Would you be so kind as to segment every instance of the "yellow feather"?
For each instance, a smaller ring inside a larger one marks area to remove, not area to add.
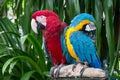
[[[66,34],[66,42],[68,50],[71,56],[77,61],[79,61],[79,59],[74,51],[73,47],[70,42],[70,34],[75,31],[77,31],[73,28],[69,28],[66,33],[65,36]]]
[[[77,56],[70,41],[70,37],[71,33],[75,32],[73,31],[81,30],[83,27],[83,25],[88,24],[91,22],[88,20],[84,20],[80,22],[76,27],[72,27],[67,30],[65,35],[66,43],[68,51],[73,58],[78,62],[81,60],[77,57]]]
[[[91,22],[88,20],[84,20],[80,22],[75,28],[77,30],[81,30],[85,24],[89,24]]]

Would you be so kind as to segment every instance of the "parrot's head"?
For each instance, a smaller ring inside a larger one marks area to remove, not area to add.
[[[81,13],[83,14],[80,14],[76,16],[75,16],[71,22],[70,27],[73,27],[77,30],[85,32],[85,34],[87,34],[93,41],[96,40],[95,31],[96,31],[95,20],[93,16],[89,14],[85,13]]]
[[[47,27],[49,23],[50,26],[50,21],[53,20],[54,22],[55,18],[57,21],[58,17],[57,14],[56,14],[53,12],[49,10],[39,10],[41,11],[36,11],[36,12],[32,14],[31,26],[33,31],[36,33],[38,33],[39,28],[40,29],[45,30]]]

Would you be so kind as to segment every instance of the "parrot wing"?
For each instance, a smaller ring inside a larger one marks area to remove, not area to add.
[[[42,48],[44,52],[46,58],[48,58],[52,64],[52,60],[46,48],[46,43],[45,45],[44,37],[42,37]]]
[[[96,53],[95,47],[91,39],[82,32],[80,31],[76,31],[72,33],[71,33],[70,37],[70,41],[74,51],[76,55],[79,59],[82,63],[83,62],[87,61],[91,67],[100,68],[101,68],[101,64],[99,59]]]
[[[75,63],[75,60],[69,55],[65,42],[65,38],[63,34],[61,36],[61,44],[63,52],[63,56],[65,56],[68,64],[70,63],[71,64]]]

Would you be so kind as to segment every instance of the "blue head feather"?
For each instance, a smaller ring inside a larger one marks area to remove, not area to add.
[[[85,13],[82,13],[78,15],[73,18],[69,27],[71,27],[75,26],[79,23],[84,20],[90,20],[91,22],[95,22],[95,20],[93,16],[89,14]]]

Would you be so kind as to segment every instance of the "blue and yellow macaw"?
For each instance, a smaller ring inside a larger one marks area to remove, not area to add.
[[[63,49],[64,56],[65,56],[68,63],[71,64],[78,62],[89,62],[87,63],[91,66],[89,67],[100,68],[101,70],[102,66],[101,68],[101,63],[97,55],[94,43],[95,35],[94,36],[96,28],[95,25],[95,20],[92,15],[85,13],[81,13],[83,14],[80,14],[73,18],[73,20],[72,20],[70,25],[66,28],[64,32],[64,36],[61,36],[62,49]]]

